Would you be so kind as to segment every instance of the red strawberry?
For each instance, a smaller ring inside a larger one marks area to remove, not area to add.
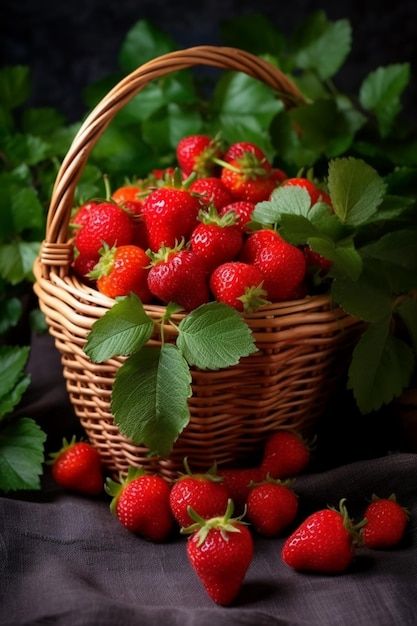
[[[78,229],[74,239],[74,244],[80,255],[89,258],[99,258],[99,251],[105,242],[110,247],[114,245],[126,245],[132,242],[134,229],[132,221],[128,214],[117,205],[109,202],[100,202],[102,203],[92,204],[85,216],[82,226]]]
[[[255,266],[236,261],[231,261],[218,266],[211,275],[210,280],[210,288],[216,300],[224,303],[240,311],[250,312],[267,302],[264,298],[265,292],[262,287],[263,277],[261,273]]]
[[[188,239],[197,222],[197,216],[200,209],[200,204],[197,198],[190,193],[187,189],[166,184],[162,187],[151,192],[144,202],[143,217],[151,250],[157,251],[163,246],[174,247],[183,237]]]
[[[70,442],[64,439],[62,448],[56,453],[51,454],[52,475],[57,484],[66,489],[89,495],[97,495],[103,490],[103,479],[101,459],[99,453],[93,446],[86,442],[77,441],[74,436]]]
[[[110,507],[112,512],[116,515],[121,524],[130,531],[152,541],[158,542],[166,540],[172,531],[174,522],[169,503],[170,488],[167,482],[160,476],[146,473],[142,468],[129,468],[127,478],[120,483],[115,482],[108,478],[105,487],[107,493],[113,497]]]
[[[165,168],[156,168],[152,169],[151,174],[151,178],[153,178],[157,180],[163,180],[169,178],[173,176],[175,171],[173,167],[169,167]]]
[[[97,258],[91,258],[78,254],[75,258],[72,264],[73,269],[77,275],[83,278],[88,278],[88,274],[93,270],[97,262]]]
[[[143,190],[139,185],[125,185],[115,190],[112,194],[112,198],[118,205],[124,206],[128,202],[140,202],[140,195]]]
[[[201,222],[193,231],[190,238],[191,249],[204,263],[208,271],[210,271],[224,262],[234,259],[241,249],[243,242],[242,234],[235,224],[236,220],[235,214],[230,213],[222,218],[213,206],[206,211],[200,211],[199,218]]]
[[[177,145],[176,154],[178,163],[184,173],[188,175],[195,171],[200,176],[207,176],[214,168],[213,157],[220,156],[220,145],[218,139],[213,139],[206,135],[197,135],[183,137]]]
[[[299,571],[332,574],[340,573],[346,570],[354,558],[354,532],[355,528],[352,524],[342,499],[340,506],[340,510],[324,509],[311,514],[288,538],[285,542],[282,551],[282,558],[287,565]]]
[[[97,287],[100,292],[112,298],[127,295],[132,292],[138,295],[141,300],[145,303],[150,302],[152,297],[148,287],[147,279],[150,260],[144,250],[134,245],[123,246],[110,248],[106,245],[102,250],[100,260],[94,268],[89,274],[89,278],[97,279]]]
[[[90,209],[98,203],[94,201],[88,201],[82,205],[76,210],[71,219],[70,226],[75,226],[76,230],[80,226],[84,225],[88,219]]]
[[[233,202],[233,197],[232,195],[219,178],[211,177],[206,177],[195,180],[190,186],[190,190],[193,194],[197,194],[203,204],[208,205],[213,204],[218,211],[224,206]]]
[[[307,265],[307,267],[315,268],[319,270],[324,273],[328,272],[332,265],[332,261],[328,260],[318,253],[313,251],[308,246],[304,246],[303,251]]]
[[[276,186],[276,182],[271,175],[271,166],[262,150],[255,145],[248,142],[240,142],[231,146],[226,153],[223,160],[216,161],[224,166],[221,173],[221,180],[226,188],[238,199],[255,203],[269,199],[270,195]]]
[[[261,464],[261,471],[263,476],[269,475],[275,478],[283,478],[295,476],[303,472],[310,460],[310,450],[308,446],[298,433],[291,431],[281,430],[270,435],[265,444],[263,458]]]
[[[156,253],[151,254],[151,266],[148,276],[148,285],[151,293],[165,303],[172,301],[183,307],[186,311],[190,311],[209,301],[209,294],[207,284],[207,272],[203,261],[191,251],[182,248],[183,242],[174,248],[162,248]]]
[[[286,173],[282,170],[277,168],[273,168],[271,174],[271,175],[274,180],[276,184],[276,186],[278,186],[286,180],[288,179],[288,177]]]
[[[173,514],[180,526],[187,526],[193,521],[189,515],[187,509],[189,506],[203,518],[206,519],[217,516],[222,515],[226,508],[229,495],[221,477],[216,474],[214,468],[205,473],[192,474],[188,466],[186,459],[184,459],[184,463],[187,473],[180,476],[171,488],[170,497],[170,505]]]
[[[256,266],[261,272],[264,281],[263,285],[269,300],[276,302],[294,298],[294,294],[304,279],[306,271],[306,263],[304,255],[300,249],[285,241],[273,231],[263,229],[253,233],[248,239],[242,251],[243,260]]]
[[[205,520],[190,509],[190,515],[196,522],[181,532],[192,533],[187,542],[187,552],[190,563],[203,584],[208,594],[216,604],[225,606],[231,604],[238,594],[249,566],[253,558],[254,549],[252,537],[247,527],[237,518],[232,518],[233,504],[230,499],[224,516]]]
[[[390,548],[396,546],[402,539],[404,535],[408,520],[408,511],[398,503],[393,493],[389,498],[379,498],[374,495],[370,505],[366,508],[364,516],[367,522],[361,532],[362,534],[363,543],[369,548],[378,549]]]
[[[251,488],[250,483],[262,481],[263,475],[259,467],[252,467],[250,468],[220,468],[217,474],[223,478],[224,484],[228,491],[230,499],[232,499],[236,506],[243,507],[246,503]]]
[[[239,201],[223,206],[219,212],[219,214],[222,216],[232,212],[236,215],[236,224],[242,232],[247,232],[247,226],[251,219],[252,214],[255,208],[255,204],[248,202],[243,201]]]
[[[287,484],[269,478],[265,481],[254,485],[250,490],[247,501],[247,514],[248,518],[258,533],[264,536],[271,537],[280,535],[295,519],[298,509],[298,500],[296,494]]]
[[[281,186],[295,186],[300,187],[306,190],[310,197],[312,206],[318,202],[322,202],[332,206],[331,198],[326,192],[322,190],[309,180],[301,177],[292,178],[282,181]]]

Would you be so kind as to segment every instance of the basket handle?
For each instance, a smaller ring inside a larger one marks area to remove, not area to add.
[[[165,54],[144,64],[123,79],[102,99],[85,120],[74,139],[62,163],[54,184],[47,219],[45,240],[41,246],[40,259],[43,274],[46,278],[52,268],[59,269],[60,276],[65,276],[72,258],[72,247],[68,242],[68,227],[75,189],[91,151],[117,112],[151,81],[170,73],[197,65],[204,65],[242,72],[263,82],[277,92],[287,108],[305,102],[304,97],[291,80],[276,67],[263,59],[243,50],[229,47],[199,46]]]

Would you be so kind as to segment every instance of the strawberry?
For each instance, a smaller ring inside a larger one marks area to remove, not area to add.
[[[295,519],[298,509],[298,500],[296,495],[290,487],[288,483],[282,483],[278,480],[268,478],[260,483],[254,484],[250,490],[247,500],[247,517],[258,533],[267,537],[279,536]]]
[[[276,186],[278,186],[286,180],[288,179],[288,177],[286,173],[282,170],[278,168],[272,168],[271,175],[274,180],[276,184]]]
[[[144,202],[143,211],[143,216],[150,248],[154,251],[158,251],[163,246],[173,247],[183,236],[187,240],[197,222],[197,216],[200,209],[200,201],[178,182],[178,173],[175,180],[151,192]]]
[[[216,159],[216,162],[223,166],[221,173],[221,180],[224,185],[232,194],[237,199],[256,203],[268,199],[273,190],[276,186],[276,181],[271,175],[271,166],[262,150],[254,144],[247,142],[241,142],[231,145],[222,160]]]
[[[134,245],[128,245],[124,246],[110,248],[106,246],[102,249],[100,259],[92,271],[88,274],[89,278],[97,280],[97,287],[100,292],[111,298],[127,295],[132,292],[138,295],[141,300],[145,303],[150,302],[152,297],[148,287],[147,279],[148,275],[149,258],[144,250]]]
[[[198,134],[184,137],[177,144],[176,153],[178,164],[186,176],[195,171],[199,176],[206,176],[210,174],[214,168],[213,157],[220,156],[220,144],[218,140],[205,135]]]
[[[81,226],[77,231],[74,240],[74,244],[80,255],[89,258],[96,258],[98,261],[99,251],[105,242],[110,247],[114,245],[126,245],[132,242],[134,230],[133,223],[128,214],[116,204],[108,202],[99,202],[101,203],[91,204],[90,208],[83,218],[83,222]]]
[[[224,262],[234,259],[241,249],[243,242],[243,237],[241,232],[235,224],[236,218],[233,213],[229,213],[225,216],[221,217],[213,205],[206,211],[200,211],[199,216],[200,223],[193,231],[190,238],[191,249],[204,263],[208,271],[210,271]]]
[[[141,205],[140,199],[140,195],[143,190],[139,185],[125,185],[115,190],[112,194],[112,198],[118,205],[124,206],[126,202],[139,202]]]
[[[251,488],[250,483],[262,481],[263,475],[259,467],[252,467],[250,468],[220,468],[217,474],[223,478],[224,484],[228,491],[230,499],[232,499],[236,506],[243,507],[246,503]]]
[[[250,202],[240,201],[237,202],[233,202],[222,207],[219,212],[220,215],[223,216],[231,212],[235,214],[236,218],[236,224],[239,229],[243,232],[248,232],[247,226],[251,220],[252,214],[255,208],[255,204]]]
[[[77,275],[83,278],[88,278],[88,274],[93,270],[97,262],[97,258],[91,258],[78,254],[75,258],[72,264],[72,267]]]
[[[354,543],[355,528],[350,520],[343,499],[340,504],[339,510],[329,509],[319,510],[308,516],[302,524],[287,538],[282,549],[282,559],[289,566],[298,571],[332,574],[340,573],[346,570],[353,560],[355,552]]]
[[[75,212],[71,218],[70,226],[75,227],[76,230],[87,222],[89,216],[89,212],[91,208],[95,206],[98,203],[94,201],[88,201],[76,209]]]
[[[186,459],[184,459],[184,463],[186,470],[186,474],[181,474],[171,488],[170,497],[170,505],[173,514],[180,526],[187,526],[193,521],[188,514],[187,510],[190,505],[202,518],[207,519],[220,515],[225,511],[229,495],[221,477],[216,474],[215,468],[211,468],[207,473],[198,473],[192,474]]]
[[[190,187],[190,191],[200,197],[200,201],[207,206],[213,204],[217,210],[219,210],[226,205],[234,201],[232,195],[219,178],[211,177],[206,177],[204,178],[200,178],[191,183]]]
[[[269,475],[274,478],[283,478],[295,476],[303,472],[310,460],[310,448],[297,432],[282,430],[274,433],[269,436],[264,447],[263,457],[260,468],[263,476]]]
[[[158,181],[163,180],[164,180],[173,176],[175,171],[173,167],[168,167],[166,168],[155,168],[151,170],[151,174],[150,177]]]
[[[308,246],[304,246],[303,251],[307,265],[307,267],[319,270],[322,273],[327,273],[332,266],[332,262],[313,250]]]
[[[138,534],[151,541],[160,542],[167,539],[173,529],[174,522],[169,503],[170,486],[161,476],[147,473],[141,468],[130,467],[126,479],[120,483],[107,478],[105,488],[106,492],[113,497],[110,507],[111,511],[115,514],[121,524],[131,532]]]
[[[361,532],[363,542],[368,548],[379,549],[390,548],[396,546],[403,538],[408,520],[408,511],[398,503],[394,493],[388,498],[380,498],[373,496],[371,504],[366,508],[364,516],[367,522]]]
[[[101,458],[98,452],[93,446],[86,442],[78,441],[73,437],[69,443],[65,438],[62,447],[58,452],[51,454],[52,476],[57,484],[66,489],[88,495],[97,495],[103,490],[103,478]]]
[[[163,247],[156,253],[150,253],[151,265],[148,276],[148,286],[151,293],[165,303],[172,301],[183,307],[186,311],[190,311],[209,301],[209,294],[207,284],[207,272],[203,261],[191,251],[183,249],[184,241],[174,248]]]
[[[261,273],[255,266],[236,261],[231,261],[218,266],[211,275],[210,280],[210,288],[216,300],[224,303],[240,311],[250,312],[267,302],[264,298],[265,292],[262,287],[263,277]]]
[[[261,272],[263,279],[263,285],[269,300],[276,302],[294,298],[294,294],[304,279],[306,271],[306,261],[302,251],[284,240],[276,232],[262,228],[250,235],[242,251],[243,260],[256,266]]]
[[[282,181],[281,186],[295,186],[300,187],[306,190],[310,197],[312,206],[318,202],[322,202],[332,206],[331,199],[329,195],[314,184],[314,183],[307,179],[299,177],[294,178],[290,178]]]
[[[248,568],[253,558],[254,549],[252,536],[244,523],[238,518],[232,518],[233,508],[233,502],[229,499],[227,507],[223,516],[204,520],[190,508],[189,513],[195,523],[180,531],[187,534],[192,533],[187,542],[187,554],[192,567],[203,584],[208,594],[216,604],[225,606],[230,605],[239,593],[241,587]]]

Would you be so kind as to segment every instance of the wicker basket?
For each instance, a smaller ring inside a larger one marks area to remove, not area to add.
[[[287,107],[303,101],[302,95],[286,76],[269,63],[244,51],[228,48],[203,46],[167,54],[145,64],[128,76],[109,92],[84,122],[63,162],[55,183],[47,220],[46,236],[34,268],[36,279],[35,290],[62,359],[64,375],[72,404],[90,440],[97,447],[109,471],[125,473],[129,465],[141,465],[157,471],[171,479],[182,466],[182,459],[186,454],[192,467],[205,469],[215,461],[220,465],[250,460],[258,451],[269,433],[283,427],[309,432],[323,410],[334,382],[342,371],[346,354],[358,329],[358,322],[331,304],[328,296],[314,296],[295,301],[269,305],[245,318],[253,332],[259,351],[243,359],[237,366],[217,371],[192,371],[193,395],[189,401],[191,420],[177,441],[169,459],[149,459],[146,447],[135,445],[120,434],[110,412],[110,399],[115,372],[124,360],[115,358],[103,364],[93,364],[82,351],[91,326],[115,303],[71,274],[72,246],[68,239],[68,226],[75,188],[91,150],[117,112],[150,81],[174,71],[200,64],[244,72],[262,81],[276,91]],[[148,315],[160,319],[164,307],[146,305]],[[165,336],[173,338],[173,328],[168,326]]]

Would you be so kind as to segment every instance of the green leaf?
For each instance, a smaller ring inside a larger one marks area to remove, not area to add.
[[[10,244],[6,244],[0,245],[0,276],[13,285],[15,285],[24,280],[33,280],[32,268],[35,259],[39,252],[40,242],[33,242],[17,241]]]
[[[416,273],[416,284],[417,282],[417,229],[401,230],[392,232],[385,235],[375,242],[363,247],[362,252],[364,256],[379,260],[386,264],[412,271]]]
[[[44,211],[36,192],[32,187],[26,187],[18,190],[13,196],[11,202],[11,207],[14,225],[14,230],[17,234],[28,229],[37,229],[41,228],[44,222]]]
[[[30,311],[29,318],[31,330],[38,334],[43,334],[48,330],[48,326],[44,314],[38,307]]]
[[[0,104],[7,109],[13,109],[22,104],[28,99],[30,92],[29,67],[23,66],[12,66],[0,69]]]
[[[332,284],[331,293],[334,300],[348,313],[369,322],[375,322],[390,315],[392,307],[392,300],[386,285],[373,274],[364,271],[359,278],[355,281],[345,277],[336,277]]]
[[[358,406],[363,414],[378,409],[384,404],[391,402],[395,397],[399,396],[405,387],[409,384],[414,366],[414,359],[412,350],[400,339],[389,334],[391,316],[387,317],[370,325],[357,344],[354,350],[349,371],[348,387],[352,390]]]
[[[141,175],[142,171],[146,174],[149,173],[150,149],[143,141],[138,141],[138,137],[136,133],[132,132],[126,132],[125,128],[112,124],[101,137],[94,149],[92,153],[92,161],[104,171],[112,172],[113,177],[120,175],[124,177],[135,176]]]
[[[16,326],[21,316],[22,312],[22,306],[21,301],[17,298],[13,297],[6,300],[0,302],[0,336],[6,332],[11,328]]]
[[[190,365],[194,365],[202,369],[216,369],[228,367],[237,364],[241,358],[257,351],[250,329],[240,315],[232,308],[221,303],[213,302],[199,307],[186,316],[179,324],[179,334],[177,340],[177,344],[183,355]]]
[[[401,64],[394,64],[379,68],[369,74],[362,83],[359,94],[359,99],[362,106],[366,109],[375,113],[379,124],[381,136],[386,136],[390,131],[394,120],[401,108],[400,98],[410,79],[410,66],[408,62]]]
[[[320,237],[321,233],[320,232],[309,219],[301,215],[287,214],[283,213],[281,216],[281,224],[280,233],[283,238],[294,245],[299,245],[306,244],[311,237]]]
[[[200,113],[194,110],[189,110],[171,102],[166,108],[144,121],[142,127],[143,137],[153,148],[163,152],[165,150],[175,149],[180,139],[185,136],[199,133],[202,128],[202,119]]]
[[[40,489],[40,476],[42,472],[43,455],[43,445],[47,437],[35,421],[26,417],[22,417],[9,423],[0,429],[0,489],[5,492],[19,490]]]
[[[4,150],[13,167],[23,163],[33,166],[41,162],[48,156],[49,150],[49,145],[39,137],[30,135],[16,134],[9,137],[4,143]]]
[[[334,275],[340,274],[349,278],[354,281],[360,276],[362,269],[362,260],[360,255],[355,248],[353,241],[349,239],[336,243],[328,238],[314,236],[309,238],[307,242],[311,249],[321,255],[325,258],[333,262],[331,273]]]
[[[96,197],[105,197],[105,193],[103,175],[102,171],[97,167],[89,163],[84,168],[82,176],[77,185],[74,201],[76,206],[79,206],[89,199]]]
[[[383,199],[385,191],[385,184],[376,171],[362,160],[349,157],[336,159],[329,163],[328,185],[333,206],[335,212],[342,222],[350,225],[357,226],[369,219],[376,211]]]
[[[30,376],[23,376],[17,383],[12,390],[5,395],[0,397],[0,420],[6,415],[10,413],[13,409],[20,401],[24,393],[28,387],[31,381]]]
[[[283,36],[275,27],[270,20],[261,14],[238,15],[232,19],[222,23],[221,27],[222,39],[225,44],[233,47],[242,48],[256,54],[261,54],[268,53],[279,58],[284,49],[285,44],[285,40]]]
[[[115,420],[123,434],[139,444],[144,444],[154,453],[164,456],[169,454],[175,441],[189,421],[188,399],[191,395],[191,377],[188,365],[176,346],[166,343],[161,348],[145,346],[126,361],[117,372],[112,395],[112,410]]]
[[[414,299],[410,298],[406,298],[399,303],[395,310],[399,314],[405,325],[409,334],[410,339],[412,344],[415,355],[417,355],[417,303]]]
[[[291,113],[286,111],[282,111],[276,115],[272,121],[270,128],[270,134],[273,145],[278,155],[284,162],[297,167],[297,169],[313,165],[319,156],[315,151],[310,148],[305,147],[295,129],[292,122]]]
[[[129,30],[121,47],[119,55],[119,63],[124,72],[130,72],[134,70],[139,66],[152,59],[175,49],[175,44],[173,40],[150,23],[145,20],[140,20]]]
[[[29,355],[29,347],[5,346],[0,346],[0,370],[2,373],[0,380],[0,398],[6,396],[13,388],[17,383],[22,375]]]
[[[126,356],[138,351],[148,340],[151,336],[153,331],[153,322],[146,313],[140,300],[134,293],[115,303],[110,310],[105,313],[103,317],[96,321],[93,325],[84,348],[85,352],[93,362],[103,362],[114,356]]]
[[[240,140],[243,136],[248,141],[258,142],[260,148],[264,148],[270,157],[273,153],[269,137],[268,128],[275,115],[284,108],[282,103],[266,85],[242,73],[226,73],[221,77],[216,86],[211,106],[211,114],[215,121],[216,128],[221,130],[222,136],[226,141],[232,143]]]
[[[251,217],[255,221],[265,225],[280,223],[282,213],[289,214],[307,216],[311,206],[311,200],[307,191],[301,187],[293,186],[283,186],[274,190],[269,201],[258,202]]]
[[[44,108],[28,108],[23,111],[22,120],[22,129],[25,133],[41,137],[47,139],[51,133],[65,125],[65,117],[55,109],[50,107],[46,107]]]
[[[318,11],[311,15],[295,34],[292,43],[294,64],[299,68],[316,71],[321,79],[327,79],[334,75],[343,64],[351,48],[351,25],[346,19],[330,22],[323,11]]]

